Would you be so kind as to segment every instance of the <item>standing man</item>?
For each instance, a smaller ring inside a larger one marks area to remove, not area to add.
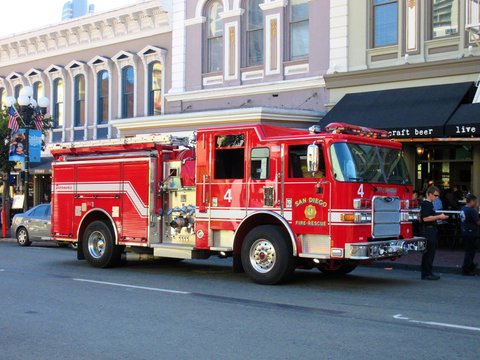
[[[465,248],[465,255],[462,270],[462,275],[469,276],[475,275],[475,271],[476,265],[473,261],[475,256],[476,244],[478,232],[478,225],[480,225],[480,219],[477,210],[477,197],[471,193],[466,196],[466,204],[462,209],[460,213],[462,238]]]
[[[448,219],[448,216],[444,214],[436,214],[433,204],[434,201],[440,197],[440,189],[434,186],[430,186],[426,192],[426,199],[421,203],[420,216],[423,227],[423,234],[427,241],[427,248],[422,257],[421,270],[421,276],[422,280],[437,280],[441,278],[433,273],[433,263],[438,241],[438,236],[437,221]]]

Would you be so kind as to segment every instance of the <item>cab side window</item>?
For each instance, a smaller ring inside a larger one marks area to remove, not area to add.
[[[233,135],[215,136],[215,154],[214,175],[215,179],[243,179],[245,172],[245,137],[242,133]]]
[[[270,152],[269,148],[254,148],[251,152],[251,178],[254,180],[264,180],[270,178]]]
[[[325,177],[325,164],[323,156],[323,151],[320,149],[319,170],[317,173],[313,174],[308,172],[307,163],[307,151],[308,145],[297,145],[293,146],[290,146],[288,150],[288,177],[291,178],[313,178],[311,177],[320,178]]]

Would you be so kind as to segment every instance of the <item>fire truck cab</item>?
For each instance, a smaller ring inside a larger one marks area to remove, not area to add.
[[[412,237],[410,202],[412,189],[399,142],[388,140],[386,132],[343,124],[332,124],[324,129],[301,130],[267,125],[232,126],[198,130],[195,144],[189,144],[188,139],[162,135],[138,136],[133,138],[58,144],[49,147],[54,157],[52,185],[52,236],[54,240],[78,242],[78,259],[86,259],[92,266],[107,267],[118,264],[124,254],[141,258],[203,259],[212,255],[232,256],[234,270],[243,270],[257,283],[274,284],[287,280],[297,267],[319,269],[326,274],[347,274],[359,264],[379,259],[395,259],[411,250],[420,251],[425,248],[425,239]]]

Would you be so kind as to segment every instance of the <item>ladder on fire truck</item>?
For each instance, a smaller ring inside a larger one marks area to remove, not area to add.
[[[96,147],[125,145],[147,143],[153,143],[161,145],[174,146],[188,146],[190,141],[189,137],[180,137],[169,134],[142,134],[131,137],[114,139],[109,139],[95,140],[81,141],[57,143],[48,144],[47,148],[49,151],[53,150],[87,148]]]

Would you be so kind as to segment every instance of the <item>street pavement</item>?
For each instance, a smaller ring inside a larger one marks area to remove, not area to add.
[[[119,268],[107,269],[92,268],[84,261],[77,261],[75,251],[38,243],[26,248],[9,241],[0,240],[0,359],[298,359],[477,359],[480,353],[480,277],[465,277],[451,273],[442,274],[441,281],[422,281],[418,272],[395,268],[361,267],[344,278],[331,279],[316,271],[297,271],[292,281],[282,286],[263,286],[252,283],[245,274],[231,273],[231,260],[214,258],[204,261],[161,262],[133,262]]]

